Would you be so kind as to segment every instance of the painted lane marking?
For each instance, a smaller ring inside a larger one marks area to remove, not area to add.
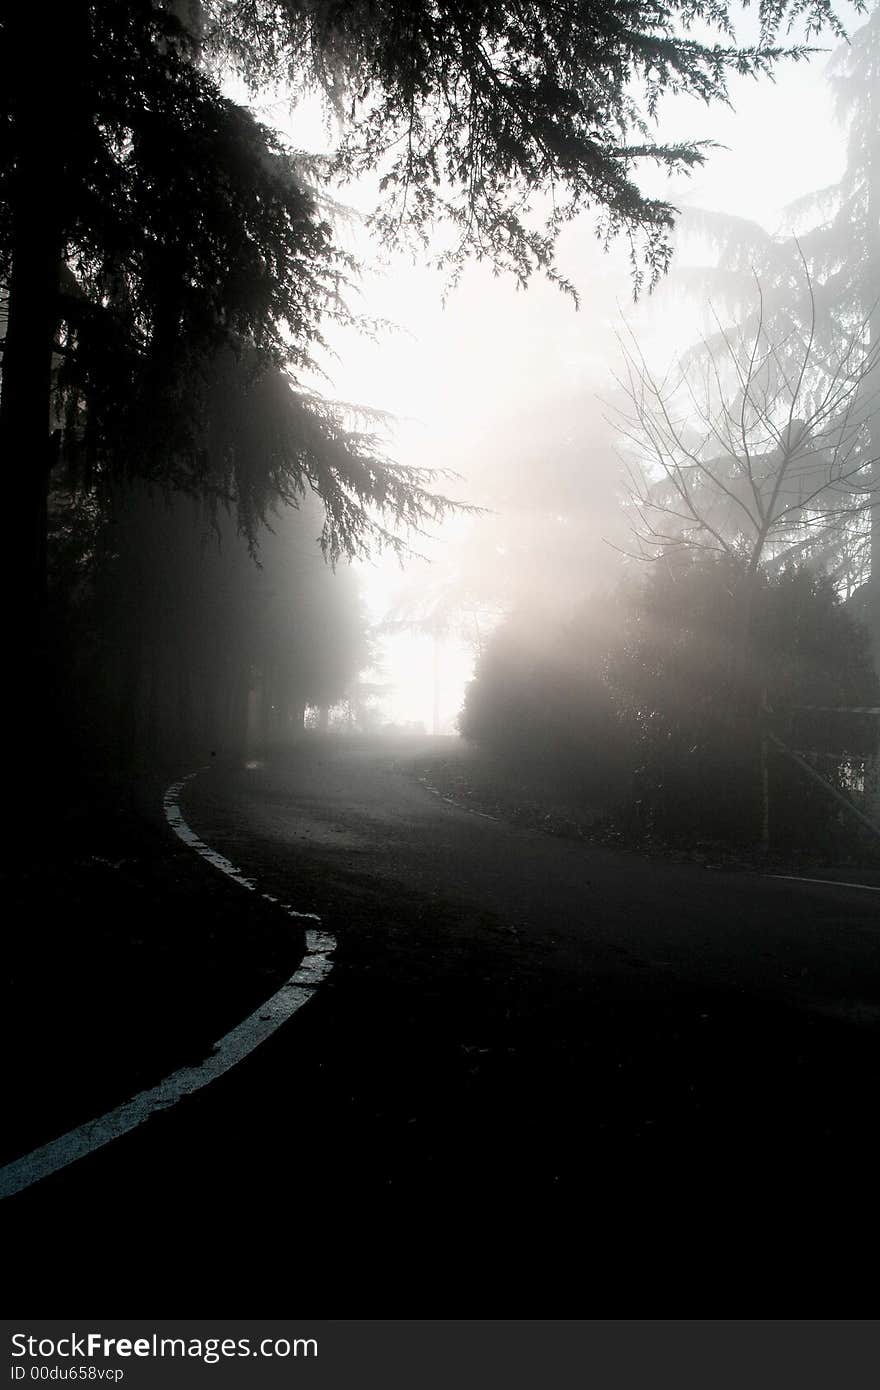
[[[216,1080],[252,1052],[313,997],[314,992],[333,968],[330,956],[337,944],[333,934],[308,927],[305,932],[305,954],[299,967],[278,991],[217,1042],[202,1063],[180,1068],[153,1087],[143,1091],[104,1115],[89,1121],[0,1168],[0,1198],[16,1194],[103,1147]],[[256,891],[255,884],[198,837],[185,822],[178,804],[179,793],[195,772],[170,787],[162,800],[167,820],[180,839],[218,869],[250,892]],[[298,912],[264,892],[262,898],[281,907],[291,918],[321,922],[316,914]]]
[[[859,889],[866,891],[880,892],[880,886],[866,884],[793,875],[765,874],[764,877],[788,881],[793,881],[839,887]]]
[[[255,881],[244,876],[229,860],[206,844],[186,823],[179,806],[179,797],[185,785],[206,768],[202,768],[186,776],[168,788],[163,798],[163,806],[167,821],[176,835],[209,863],[248,891],[256,891]],[[320,917],[315,913],[300,913],[270,894],[260,893],[265,900],[279,906],[292,918],[320,922]]]

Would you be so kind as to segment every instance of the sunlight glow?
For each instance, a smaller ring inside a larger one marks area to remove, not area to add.
[[[582,295],[581,313],[554,287],[536,277],[523,293],[481,265],[470,265],[444,304],[444,282],[435,270],[405,255],[380,258],[378,250],[364,252],[364,226],[343,233],[358,256],[375,260],[362,282],[357,309],[396,325],[376,341],[347,332],[329,333],[331,394],[385,410],[397,417],[390,452],[400,462],[459,472],[467,478],[443,488],[452,495],[499,505],[479,493],[485,441],[497,452],[525,413],[564,393],[607,396],[621,310],[636,320],[647,351],[668,352],[692,339],[698,311],[679,302],[673,315],[664,294],[633,308],[627,247],[617,244],[604,254],[589,220],[583,217],[564,231],[560,244],[560,266]],[[757,220],[772,231],[787,224],[786,203],[839,177],[844,158],[843,140],[832,116],[830,95],[822,76],[827,57],[820,52],[812,60],[778,70],[774,82],[733,79],[731,108],[708,108],[693,100],[667,97],[661,105],[659,132],[667,140],[713,139],[717,144],[703,168],[671,185],[662,170],[641,169],[638,180],[648,192],[675,202]],[[457,639],[444,640],[438,694],[435,698],[431,640],[415,633],[391,635],[374,631],[383,669],[370,677],[391,687],[383,702],[389,722],[421,724],[430,731],[438,702],[442,729],[451,731],[473,668],[474,647]],[[372,623],[380,626],[398,600],[402,576],[397,562],[380,557],[358,567],[360,586]],[[326,148],[326,132],[316,107],[304,102],[292,113],[277,101],[263,115],[284,129],[298,148]],[[373,189],[367,184],[343,190],[342,198],[363,212],[369,207]],[[504,558],[504,544],[492,549]]]

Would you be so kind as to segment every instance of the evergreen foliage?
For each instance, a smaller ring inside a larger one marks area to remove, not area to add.
[[[663,143],[653,139],[652,122],[662,95],[686,92],[704,101],[726,100],[729,73],[768,74],[783,55],[804,56],[804,43],[782,46],[780,38],[800,22],[807,40],[820,31],[843,32],[828,0],[759,0],[759,37],[754,47],[737,46],[729,4],[689,0],[660,4],[542,0],[525,6],[516,0],[418,0],[406,4],[360,0],[255,0],[206,0],[202,34],[207,50],[235,63],[253,85],[278,77],[318,86],[346,125],[334,170],[349,177],[378,169],[384,198],[374,220],[386,238],[413,235],[424,243],[441,220],[451,232],[439,260],[456,270],[470,256],[484,257],[524,282],[537,267],[558,279],[553,250],[559,229],[586,206],[600,209],[604,237],[623,231],[631,237],[636,286],[666,269],[674,210],[667,201],[643,195],[635,179],[639,166],[648,161],[672,170],[692,168],[705,158],[707,142]],[[698,26],[712,35],[705,43],[691,35]]]
[[[525,279],[537,265],[553,274],[553,242],[561,224],[587,204],[603,209],[607,230],[644,236],[644,261],[652,277],[667,265],[671,206],[640,194],[632,172],[646,158],[674,167],[700,161],[702,147],[654,144],[647,123],[667,90],[723,100],[729,71],[767,72],[782,54],[779,30],[800,19],[810,31],[840,28],[828,0],[762,1],[759,44],[737,49],[727,7],[688,0],[669,6],[482,3],[476,7],[443,0],[417,5],[216,0],[190,5],[113,0],[71,0],[60,23],[39,34],[36,13],[15,5],[2,25],[8,51],[43,55],[36,80],[23,63],[11,63],[0,110],[5,147],[0,174],[0,276],[9,286],[9,323],[4,355],[2,445],[36,480],[21,488],[30,550],[51,460],[37,434],[48,403],[50,352],[58,359],[67,430],[55,437],[82,474],[120,467],[205,494],[229,495],[228,456],[205,444],[219,353],[242,354],[248,380],[307,364],[324,315],[338,311],[351,263],[334,248],[330,230],[305,186],[305,165],[243,110],[222,97],[203,60],[235,64],[253,85],[281,76],[318,84],[348,121],[334,172],[352,175],[381,166],[387,199],[376,219],[386,239],[408,230],[423,238],[445,216],[456,231],[444,255],[455,266],[474,253]],[[328,501],[327,549],[336,556],[390,532],[371,525],[369,505],[417,525],[450,509],[447,500],[429,495],[432,478],[417,470],[397,470],[341,418],[301,397],[280,407],[301,426],[283,481],[289,497],[305,481]],[[37,113],[52,106],[62,81],[66,101],[50,148],[38,134]],[[552,193],[555,210],[540,231],[531,227],[528,198]],[[726,42],[703,44],[686,35],[696,22],[709,21]],[[260,488],[241,496],[242,522],[252,535]]]
[[[94,492],[100,505],[121,476],[140,477],[237,506],[239,522],[252,542],[271,502],[295,499],[310,487],[325,501],[324,547],[333,561],[380,541],[404,547],[388,522],[418,527],[445,514],[451,504],[432,490],[433,475],[416,468],[399,468],[383,454],[378,437],[295,383],[309,367],[326,317],[349,317],[343,301],[354,263],[336,248],[300,159],[246,111],[228,100],[198,65],[190,35],[169,11],[142,0],[71,6],[66,27],[83,26],[79,37],[84,66],[74,74],[75,91],[60,152],[57,183],[35,208],[26,198],[28,167],[42,155],[26,122],[26,94],[15,79],[3,89],[7,154],[0,175],[0,276],[9,287],[9,329],[4,357],[4,453],[40,455],[15,408],[20,382],[40,366],[18,350],[24,322],[44,307],[49,320],[41,351],[55,366],[55,460],[63,459],[69,480]],[[36,218],[49,233],[38,285],[16,248]],[[14,15],[7,36],[23,38],[27,23]]]

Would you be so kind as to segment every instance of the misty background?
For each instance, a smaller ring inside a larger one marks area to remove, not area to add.
[[[618,431],[608,418],[622,364],[618,336],[628,324],[652,362],[662,368],[699,339],[713,295],[724,312],[723,290],[709,272],[719,264],[719,250],[691,209],[752,221],[781,238],[805,226],[799,199],[837,183],[846,169],[848,129],[827,73],[833,44],[806,60],[779,66],[772,80],[733,79],[730,108],[669,96],[661,101],[658,131],[663,139],[709,139],[718,145],[690,178],[642,170],[639,185],[682,209],[670,275],[634,302],[629,251],[620,238],[605,249],[596,238],[596,218],[585,214],[564,230],[558,251],[561,269],[578,291],[579,305],[536,275],[523,290],[485,265],[469,265],[452,291],[442,273],[405,254],[389,256],[373,244],[361,285],[363,310],[394,325],[375,343],[340,333],[328,371],[341,396],[390,411],[393,454],[409,462],[453,469],[461,478],[452,492],[487,509],[484,517],[454,520],[414,545],[431,563],[375,559],[357,567],[357,581],[372,623],[383,670],[374,678],[388,687],[376,701],[384,719],[432,728],[435,715],[435,642],[441,642],[438,732],[454,733],[474,662],[501,615],[529,609],[539,628],[548,612],[564,619],[588,595],[613,589],[630,566],[617,548],[632,549]],[[436,621],[442,609],[441,635],[387,631],[385,625]],[[367,211],[373,189],[344,189],[343,200]],[[365,230],[357,226],[348,233],[363,255]],[[285,119],[277,100],[262,109]],[[749,33],[750,13],[742,11],[737,22]],[[858,29],[859,16],[847,11],[843,21]]]
[[[206,164],[200,133],[156,209],[143,168],[128,192],[132,224],[96,250],[86,236],[67,266],[51,378],[54,449],[48,506],[49,625],[41,639],[71,678],[54,714],[62,743],[134,763],[189,753],[253,757],[306,731],[463,733],[472,746],[537,770],[567,769],[568,790],[594,814],[624,810],[645,829],[693,828],[708,811],[697,785],[729,774],[742,810],[717,832],[767,842],[771,751],[808,762],[831,787],[829,815],[839,818],[842,794],[872,803],[876,673],[880,513],[872,501],[880,442],[877,414],[877,11],[841,10],[854,40],[769,63],[770,72],[730,76],[729,103],[657,89],[656,138],[679,150],[704,141],[704,164],[639,163],[639,193],[677,208],[671,262],[662,242],[641,243],[608,224],[602,207],[562,217],[553,260],[528,270],[478,238],[463,255],[452,226],[417,212],[409,240],[373,210],[385,184],[381,162],[349,157],[344,180],[325,178],[345,130],[325,101],[264,82],[259,66],[236,77],[234,29],[220,60],[201,31],[202,11],[170,11],[234,104],[225,106],[237,162],[205,187],[204,243],[176,250],[166,231]],[[283,278],[253,229],[224,218],[231,187],[277,237],[281,212],[299,241]],[[151,329],[144,328],[142,290],[124,267],[127,237],[149,272]],[[220,229],[233,259],[222,289],[199,284],[217,266]],[[759,18],[746,8],[735,15],[740,43],[759,40]],[[524,226],[554,216],[551,194],[536,192]],[[122,143],[120,158],[164,159],[164,151]],[[801,715],[835,715],[803,732]],[[182,68],[197,92],[199,68]]]
[[[0,449],[5,465],[3,570],[7,760],[8,1068],[0,1191],[11,1195],[11,1261],[21,1288],[131,1293],[237,1287],[246,1298],[345,1297],[485,1309],[488,1293],[582,1311],[584,1298],[768,1293],[867,1292],[855,1250],[873,1210],[880,971],[876,947],[880,817],[880,5],[763,0],[754,8],[549,0],[74,0],[53,12],[16,4],[0,20],[11,55],[0,95]],[[291,1227],[295,1260],[261,1259],[256,1235]]]

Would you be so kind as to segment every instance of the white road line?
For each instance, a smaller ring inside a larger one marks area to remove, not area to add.
[[[867,891],[880,892],[880,886],[859,883],[793,875],[769,874],[764,874],[763,877],[789,881],[804,882],[814,884],[823,884],[829,886],[853,888]]]
[[[337,945],[333,934],[310,928],[305,931],[306,953],[298,969],[275,994],[217,1042],[203,1062],[179,1069],[156,1085],[101,1116],[83,1124],[0,1169],[0,1198],[11,1196],[101,1148],[208,1085],[246,1057],[306,1003],[333,968],[329,957]],[[178,804],[179,793],[195,772],[169,788],[162,799],[167,820],[181,840],[242,887],[255,892],[255,883],[240,873],[231,862],[205,844],[186,824]],[[264,892],[260,896],[282,908],[290,917],[321,922],[316,914],[298,912]]]

